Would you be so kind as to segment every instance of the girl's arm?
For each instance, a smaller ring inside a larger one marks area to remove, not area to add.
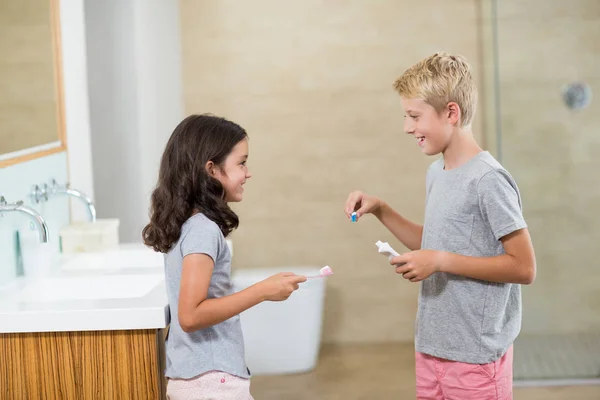
[[[306,281],[306,277],[288,273],[278,274],[234,294],[214,299],[207,299],[209,286],[214,266],[213,258],[205,254],[190,254],[184,257],[180,287],[178,310],[178,316],[179,324],[185,332],[191,332],[215,325],[233,317],[265,300],[278,301],[287,299],[292,292],[298,288],[298,283]]]

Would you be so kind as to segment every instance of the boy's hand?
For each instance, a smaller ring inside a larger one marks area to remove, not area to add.
[[[356,216],[357,220],[365,214],[370,213],[374,213],[378,211],[381,206],[382,202],[378,197],[370,196],[360,191],[353,191],[348,197],[345,206],[345,213],[349,219],[352,213],[356,210]]]
[[[443,253],[438,251],[430,250],[418,250],[406,253],[391,259],[390,263],[396,266],[396,273],[401,274],[404,278],[413,282],[417,282],[425,279],[434,273],[440,271],[440,264]]]

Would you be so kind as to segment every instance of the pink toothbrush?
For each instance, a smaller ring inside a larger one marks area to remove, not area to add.
[[[331,267],[327,266],[324,267],[320,269],[320,273],[319,275],[311,276],[307,276],[307,279],[322,278],[333,274]]]

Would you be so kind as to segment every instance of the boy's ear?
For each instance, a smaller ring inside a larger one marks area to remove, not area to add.
[[[454,102],[450,102],[447,106],[447,114],[448,122],[452,125],[458,124],[461,118],[461,112],[460,108],[458,104]]]

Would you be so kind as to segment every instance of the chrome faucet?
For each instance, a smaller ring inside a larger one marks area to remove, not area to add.
[[[3,212],[9,212],[13,211],[22,212],[32,217],[35,222],[37,228],[39,233],[39,238],[41,243],[48,243],[49,232],[48,227],[45,221],[41,215],[35,210],[27,206],[24,206],[22,200],[15,203],[7,203],[4,197],[0,195],[0,215],[1,217]]]
[[[74,189],[69,188],[69,184],[59,185],[53,178],[50,187],[44,184],[42,189],[37,193],[39,193],[37,201],[39,201],[39,198],[45,195],[47,200],[48,193],[52,195],[60,194],[64,194],[75,197],[79,199],[85,203],[88,209],[89,218],[91,222],[96,222],[96,209],[93,201],[90,197],[79,191]],[[36,188],[34,188],[35,193]]]

